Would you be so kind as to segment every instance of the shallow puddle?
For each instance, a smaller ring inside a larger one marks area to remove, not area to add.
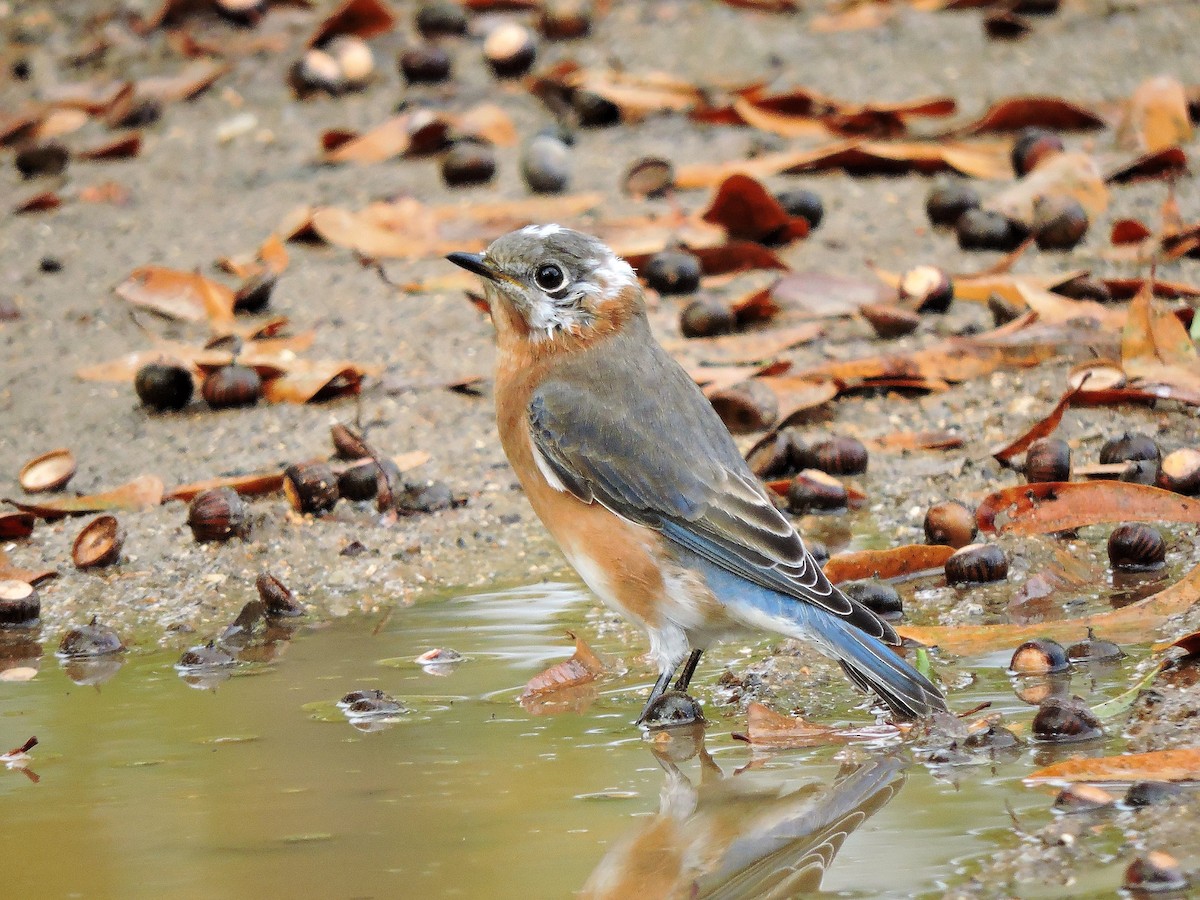
[[[114,677],[98,685],[76,685],[52,655],[29,682],[0,684],[0,743],[39,737],[28,772],[0,770],[8,846],[3,875],[7,896],[158,897],[565,897],[590,884],[619,896],[761,896],[771,888],[781,897],[818,889],[855,897],[933,895],[1015,837],[1009,809],[1030,829],[1050,818],[1048,792],[1023,786],[1019,778],[1052,759],[1044,749],[1025,749],[988,764],[941,768],[911,763],[911,748],[884,743],[763,753],[731,738],[746,718],[710,705],[704,748],[680,734],[663,744],[645,740],[631,725],[652,678],[634,645],[587,619],[592,600],[573,584],[547,584],[483,595],[455,597],[394,611],[384,619],[348,618],[324,627],[299,627],[289,638],[254,650],[261,662],[239,664],[228,679],[193,688],[176,671],[177,651],[132,652]],[[569,627],[630,668],[625,676],[603,681],[595,699],[581,710],[535,717],[515,701],[528,678],[571,653]],[[334,703],[350,690],[380,688],[409,707],[392,722],[350,723]],[[1001,660],[988,660],[974,685],[952,695],[956,709],[990,698],[1000,710],[1029,712],[1014,697]],[[705,701],[725,665],[745,666],[744,648],[730,644],[707,657],[694,683]],[[432,647],[454,648],[468,658],[436,675],[412,660]],[[1092,703],[1117,693],[1134,679],[1132,658],[1108,674]],[[848,687],[842,693],[846,721],[871,723]],[[1117,876],[1100,868],[1096,885],[1116,883]],[[961,673],[946,665],[940,673],[949,682]]]

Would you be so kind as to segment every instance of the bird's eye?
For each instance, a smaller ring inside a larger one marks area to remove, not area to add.
[[[544,263],[537,268],[534,273],[534,281],[541,290],[550,293],[560,290],[567,285],[567,277],[562,267],[554,263]]]

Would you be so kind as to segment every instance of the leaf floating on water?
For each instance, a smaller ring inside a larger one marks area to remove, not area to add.
[[[1113,481],[1057,482],[1018,485],[995,492],[982,501],[976,512],[979,529],[985,533],[1040,534],[1098,524],[1132,520],[1154,522],[1200,523],[1200,501],[1147,485]]]
[[[554,693],[590,683],[607,671],[607,667],[584,640],[571,632],[567,634],[576,642],[575,653],[568,659],[554,665],[530,679],[519,699],[523,705],[529,700],[544,700]]]
[[[761,703],[753,702],[747,708],[748,725],[745,733],[733,733],[734,738],[754,745],[781,749],[818,746],[841,743],[845,740],[834,727],[810,722],[798,717],[786,716],[778,713]]]
[[[1094,758],[1076,757],[1038,770],[1026,777],[1025,782],[1067,781],[1076,782],[1192,781],[1200,779],[1200,748],[1185,748]]]
[[[870,550],[837,554],[829,559],[824,568],[825,575],[835,584],[847,581],[876,577],[884,580],[903,577],[927,571],[938,570],[955,551],[952,546],[913,544],[885,550]]]
[[[163,481],[155,475],[145,475],[110,491],[89,495],[58,498],[37,503],[21,502],[6,498],[6,502],[25,512],[47,520],[53,520],[69,515],[78,515],[96,512],[124,510],[145,510],[161,504],[164,493]]]

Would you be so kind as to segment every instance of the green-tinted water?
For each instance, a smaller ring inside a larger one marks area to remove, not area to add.
[[[683,738],[652,745],[631,726],[652,676],[623,636],[583,624],[591,602],[576,586],[553,584],[436,602],[396,611],[383,622],[354,618],[296,633],[256,653],[275,659],[242,665],[214,688],[191,688],[174,668],[177,652],[133,652],[116,675],[98,686],[77,686],[51,655],[30,682],[0,684],[0,741],[14,746],[33,733],[41,740],[29,768],[40,780],[0,770],[6,840],[3,894],[12,897],[565,897],[590,881],[623,896],[660,896],[668,883],[721,896],[754,896],[785,876],[793,878],[781,896],[817,887],[849,896],[908,896],[935,892],[975,859],[1015,840],[1006,804],[1034,824],[1047,820],[1048,797],[1019,783],[1040,759],[1029,749],[996,764],[937,770],[880,759],[886,748],[818,748],[756,755],[729,736],[746,722],[712,710],[703,754],[691,755]],[[592,642],[633,669],[627,676],[603,683],[598,698],[581,711],[534,717],[515,701],[523,683],[571,651],[563,631],[581,627]],[[367,733],[350,725],[333,701],[357,688],[381,688],[413,707],[394,726]],[[1021,708],[995,665],[971,688],[954,693],[956,708],[989,697],[1003,710]],[[452,647],[470,657],[441,676],[410,662],[430,647]],[[724,662],[741,659],[738,646],[718,650],[696,677],[697,694],[705,698]],[[1132,669],[1112,678],[1114,694]],[[817,863],[833,856],[822,879]]]

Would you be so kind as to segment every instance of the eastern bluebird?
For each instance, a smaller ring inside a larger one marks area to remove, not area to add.
[[[702,653],[713,641],[747,631],[765,630],[808,641],[836,660],[859,687],[875,691],[899,716],[920,717],[947,708],[940,690],[886,645],[900,643],[892,627],[832,586],[788,519],[778,511],[744,461],[725,426],[694,382],[651,336],[642,290],[631,267],[595,237],[554,225],[529,226],[496,239],[483,254],[453,253],[447,259],[484,278],[499,348],[495,390],[499,438],[531,504],[585,583],[608,605],[646,630],[659,677],[637,723],[642,725],[682,664],[675,690],[685,692]]]

